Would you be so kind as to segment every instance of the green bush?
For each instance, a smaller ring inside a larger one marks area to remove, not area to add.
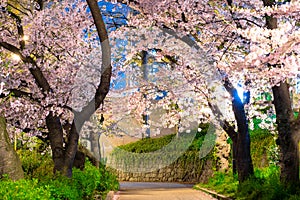
[[[173,140],[175,140],[176,134],[172,134],[157,138],[145,138],[138,141],[134,142],[124,145],[117,147],[119,148],[126,151],[136,153],[147,153],[156,151],[161,149],[167,145]],[[194,136],[194,137],[192,142],[189,147],[189,150],[199,150],[201,146],[204,139],[205,134],[206,135],[209,124],[200,124],[199,127],[202,131],[195,133],[196,130],[193,130],[193,133],[190,134]],[[181,137],[185,136],[183,133]]]
[[[276,200],[279,199],[281,200],[300,199],[300,190],[299,186],[292,186],[288,187],[284,186],[280,183],[280,175],[279,177],[280,170],[278,166],[272,166],[262,169],[256,169],[254,176],[250,178],[244,182],[239,185],[239,188],[236,194],[237,199],[245,200],[248,199]]]
[[[49,154],[42,155],[37,151],[31,151],[25,149],[17,151],[20,156],[25,174],[25,179],[20,180],[15,182],[11,180],[5,175],[0,181],[0,199],[9,200],[25,200],[38,199],[45,200],[64,199],[68,200],[87,199],[92,199],[96,196],[106,196],[107,192],[111,190],[117,190],[119,186],[116,176],[106,169],[105,165],[101,165],[97,168],[87,161],[83,171],[73,168],[73,177],[70,179],[66,177],[58,175],[53,176],[53,162]]]
[[[271,164],[277,164],[278,162],[278,151],[276,143],[275,145],[274,135],[271,134],[269,130],[263,129],[256,129],[252,131],[250,131],[251,143],[251,155],[254,167],[261,168],[267,167]]]
[[[238,186],[238,181],[237,176],[233,176],[232,173],[215,172],[213,177],[211,177],[208,182],[209,183],[203,184],[199,184],[195,186],[196,189],[200,187],[203,187],[216,191],[217,193],[225,195],[229,197],[234,197],[236,192],[237,192]]]
[[[23,179],[15,182],[8,179],[0,180],[0,195],[1,199],[6,200],[31,200],[46,199],[51,199],[51,192],[45,187],[39,184],[39,182],[37,179],[33,179],[29,180]]]
[[[199,184],[195,186],[196,189],[200,187],[204,187],[215,191],[218,193],[240,200],[293,200],[300,199],[300,188],[296,186],[284,187],[280,182],[279,175],[279,171],[280,171],[278,166],[271,165],[271,166],[266,168],[260,169],[255,169],[254,175],[252,177],[240,184],[238,184],[237,176],[233,176],[232,173],[228,173],[216,172],[207,184]]]
[[[279,167],[277,166],[278,162],[278,148],[275,142],[274,136],[267,130],[257,128],[257,129],[250,131],[251,143],[251,154],[255,170],[253,176],[239,185],[238,182],[237,175],[233,176],[232,172],[228,173],[215,172],[214,176],[210,178],[209,182],[206,184],[199,184],[194,187],[202,187],[210,189],[224,195],[238,199],[245,200],[251,199],[256,200],[256,199],[261,200],[291,200],[300,199],[300,187],[296,188],[295,186],[286,187],[281,184],[279,175],[280,171]]]
[[[49,176],[53,176],[53,167],[54,167],[52,159],[50,155],[51,154],[46,153],[42,155],[42,154],[35,150],[30,151],[30,150],[19,149],[17,152],[22,162],[22,167],[24,171],[25,178],[29,179],[34,178],[40,179],[42,177]]]

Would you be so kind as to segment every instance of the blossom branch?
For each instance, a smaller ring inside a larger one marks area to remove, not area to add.
[[[51,90],[50,86],[47,80],[43,74],[41,70],[37,65],[33,58],[32,58],[29,56],[24,56],[20,51],[20,49],[6,42],[1,42],[0,40],[0,46],[1,46],[11,52],[19,56],[21,60],[25,63],[28,63],[33,65],[33,67],[29,68],[30,73],[32,74],[37,84],[42,90],[44,92],[50,92]]]

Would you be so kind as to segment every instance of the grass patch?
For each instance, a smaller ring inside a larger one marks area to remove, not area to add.
[[[266,168],[260,169],[255,169],[255,172],[253,176],[241,184],[239,186],[237,176],[233,176],[232,173],[228,173],[216,172],[213,177],[209,180],[207,184],[199,184],[195,185],[194,189],[199,189],[199,187],[206,188],[214,191],[225,196],[240,200],[291,200],[300,199],[300,186],[295,186],[285,187],[280,183],[279,176],[279,167],[275,166],[271,166]]]
[[[244,182],[239,185],[237,175],[233,175],[232,172],[224,173],[216,171],[206,184],[196,184],[195,189],[200,187],[209,189],[221,194],[235,199],[248,200],[293,200],[300,199],[300,186],[291,186],[287,187],[282,185],[280,182],[280,168],[276,165],[278,162],[278,154],[277,147],[275,143],[274,137],[268,130],[256,129],[250,132],[251,142],[251,152],[254,168],[254,175]]]
[[[138,141],[126,144],[118,147],[119,148],[126,151],[136,153],[147,153],[156,151],[161,149],[170,143],[176,136],[176,134],[172,134],[157,138],[145,138]],[[192,130],[195,132],[196,131],[195,137],[190,145],[188,150],[199,150],[201,146],[204,139],[205,134],[206,135],[209,124],[202,124],[198,127],[202,129],[200,130],[202,131],[198,132],[196,130]]]
[[[233,176],[232,173],[215,172],[213,176],[209,179],[208,183],[204,184],[201,183],[194,186],[195,189],[198,189],[200,187],[206,188],[214,191],[220,194],[222,194],[229,197],[234,197],[238,189],[238,181],[237,177]]]
[[[176,135],[177,134],[170,134],[172,135],[167,135],[160,138],[144,138],[138,141],[130,143],[125,145],[119,146],[119,148],[125,150],[129,152],[138,153],[147,153],[156,151],[169,144]]]
[[[25,179],[14,181],[10,180],[9,177],[5,176],[0,180],[0,193],[1,199],[6,200],[19,199],[17,200],[40,199],[46,200],[63,199],[69,200],[86,199],[94,199],[95,196],[105,197],[108,191],[113,190],[118,190],[119,184],[115,175],[105,169],[104,164],[97,168],[87,161],[83,171],[73,168],[73,176],[71,179],[64,176],[56,175],[55,177],[52,172],[53,168],[53,163],[49,154],[43,155],[34,151],[24,150],[18,152],[21,158],[25,175]]]

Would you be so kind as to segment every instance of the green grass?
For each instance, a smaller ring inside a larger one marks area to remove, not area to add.
[[[232,173],[215,172],[214,176],[205,184],[198,184],[193,188],[199,189],[199,187],[206,188],[214,191],[225,196],[240,200],[293,200],[300,199],[300,187],[295,186],[287,187],[283,186],[280,182],[279,177],[279,167],[275,166],[271,166],[261,169],[255,169],[254,175],[239,186],[237,176],[233,176]]]
[[[293,200],[300,199],[300,187],[293,186],[289,187],[283,186],[280,182],[279,174],[281,169],[276,165],[278,162],[278,153],[275,148],[276,146],[274,136],[267,130],[257,129],[250,132],[251,142],[251,154],[255,170],[253,176],[241,184],[239,186],[238,182],[237,175],[233,176],[232,172],[225,173],[219,172],[215,172],[213,177],[209,179],[208,183],[204,184],[197,184],[195,188],[203,187],[215,191],[220,194],[237,199],[244,200]]]
[[[135,142],[130,143],[125,145],[119,146],[120,149],[135,153],[147,153],[156,151],[161,149],[170,143],[176,136],[176,134],[172,134],[157,138],[145,138]],[[209,125],[207,124],[202,124],[199,126],[202,130],[201,131],[196,133],[194,138],[192,142],[189,147],[189,150],[199,150],[201,146]]]
[[[119,184],[114,174],[106,170],[105,166],[101,165],[98,169],[88,161],[87,161],[83,171],[73,168],[73,176],[71,179],[64,176],[57,175],[53,175],[53,163],[50,156],[48,154],[42,155],[35,151],[24,150],[18,152],[22,161],[25,174],[25,179],[14,181],[10,180],[9,177],[5,176],[0,180],[0,199],[7,200],[26,200],[30,199],[51,200],[58,199],[56,200],[65,199],[69,200],[86,199],[92,199],[96,196],[100,196],[105,197],[108,191],[113,190],[118,190]]]
[[[135,142],[120,146],[119,148],[125,150],[129,152],[140,153],[147,153],[156,151],[169,144],[176,135],[174,134],[170,134],[172,135],[167,135],[160,138],[145,138]]]
[[[268,167],[270,163],[271,164],[276,164],[278,161],[278,152],[276,152],[276,145],[274,137],[268,130],[264,129],[256,129],[252,131],[250,131],[251,147],[251,153],[253,164],[254,167],[261,168]]]
[[[200,187],[206,188],[214,191],[220,194],[222,194],[229,197],[234,197],[236,192],[237,192],[238,186],[238,182],[237,177],[234,177],[231,173],[215,172],[213,177],[210,178],[208,182],[209,183],[203,184],[201,183],[194,186],[195,189],[198,189]]]

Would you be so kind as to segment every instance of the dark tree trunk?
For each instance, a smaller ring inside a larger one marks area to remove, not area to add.
[[[63,131],[62,126],[59,117],[56,116],[55,117],[51,111],[48,116],[46,118],[46,124],[49,131],[49,138],[52,151],[52,158],[54,162],[54,173],[59,172],[66,176],[71,177],[72,175],[72,170],[73,164],[77,151],[78,137],[76,141],[76,137],[75,135],[75,140],[68,141],[65,148],[64,145]],[[72,128],[71,129],[69,135],[69,139],[71,134],[74,134]],[[71,146],[72,148],[69,147]]]
[[[49,132],[49,136],[52,152],[52,156],[54,163],[54,173],[59,172],[68,177],[72,177],[72,169],[74,162],[76,154],[77,156],[77,160],[76,167],[81,168],[84,163],[83,157],[80,152],[77,152],[78,148],[79,133],[76,131],[79,127],[80,130],[85,120],[80,120],[80,124],[78,124],[78,128],[75,126],[75,122],[72,123],[71,127],[68,133],[67,142],[64,141],[62,125],[61,126],[60,118],[56,116],[55,117],[51,111],[46,118],[46,124]],[[75,121],[76,116],[74,120]]]
[[[290,183],[292,184],[299,183],[299,138],[300,118],[294,119],[292,107],[292,102],[290,97],[289,86],[286,81],[282,81],[279,86],[273,86],[272,90],[274,98],[274,103],[276,114],[276,119],[278,134],[278,138],[277,143],[279,147],[280,151],[280,157],[281,175],[280,173],[281,182],[285,184]],[[272,16],[266,16],[266,27],[269,29],[276,29],[278,23],[276,18]],[[273,6],[275,2],[274,0],[263,0],[264,6]]]
[[[237,160],[236,162],[237,158],[237,140],[233,140],[232,143],[232,168],[234,176],[236,173],[237,175]]]
[[[148,82],[149,71],[148,68],[148,52],[143,50],[141,53],[142,57],[142,63],[143,79],[144,81]],[[149,126],[149,114],[147,114],[148,108],[145,109],[146,114],[144,114],[142,115],[143,119],[145,125]],[[150,138],[150,127],[147,127],[147,128],[145,132],[146,133],[142,133],[142,138]],[[143,96],[147,101],[147,94],[145,93],[144,92]]]
[[[64,143],[63,132],[60,120],[58,117],[54,116],[53,115],[52,111],[46,118],[46,124],[49,132],[49,136],[50,144],[52,151],[52,158],[54,162],[54,168],[53,170],[55,174],[58,171],[63,172],[61,173],[65,174],[64,169],[64,163],[65,159],[64,152]]]
[[[245,108],[244,110],[244,105],[238,95],[236,90],[229,81],[227,78],[224,83],[224,86],[231,96],[233,100],[232,101],[232,106],[238,128],[238,132],[236,132],[234,126],[224,119],[221,112],[217,106],[212,104],[208,102],[210,108],[215,114],[219,121],[221,126],[229,136],[232,140],[233,173],[238,173],[239,182],[242,182],[248,178],[254,173],[252,161],[250,151],[250,138],[248,128],[248,121],[246,115]]]
[[[6,121],[4,117],[0,116],[0,179],[2,175],[7,174],[11,180],[16,180],[20,179],[24,177],[24,173],[22,168],[22,164],[17,154],[14,150],[9,138],[6,128]]]
[[[243,182],[245,180],[251,175],[253,174],[253,168],[252,161],[250,153],[250,138],[247,119],[243,104],[239,98],[235,98],[237,97],[237,91],[235,90],[236,94],[234,95],[234,99],[232,103],[234,113],[238,128],[238,132],[237,137],[236,146],[234,149],[236,154],[236,158],[235,158],[237,166],[238,176],[239,182]]]
[[[277,128],[278,132],[278,137],[277,144],[279,145],[280,153],[280,161],[281,171],[280,178],[283,183],[293,183],[291,184],[299,183],[299,127],[299,116],[297,120],[295,120],[293,115],[293,111],[291,107],[291,101],[289,92],[289,88],[287,82],[281,82],[279,86],[272,87],[274,98],[274,104],[276,112],[276,122],[278,126]]]
[[[233,160],[235,162],[237,169],[239,182],[243,182],[248,178],[254,173],[252,161],[250,151],[250,139],[248,123],[245,110],[244,105],[242,101],[238,95],[237,91],[232,85],[226,77],[224,84],[224,86],[231,96],[232,98],[232,107],[237,125],[238,129],[237,133],[233,133],[229,134],[233,141]],[[228,130],[225,129],[226,133]]]

